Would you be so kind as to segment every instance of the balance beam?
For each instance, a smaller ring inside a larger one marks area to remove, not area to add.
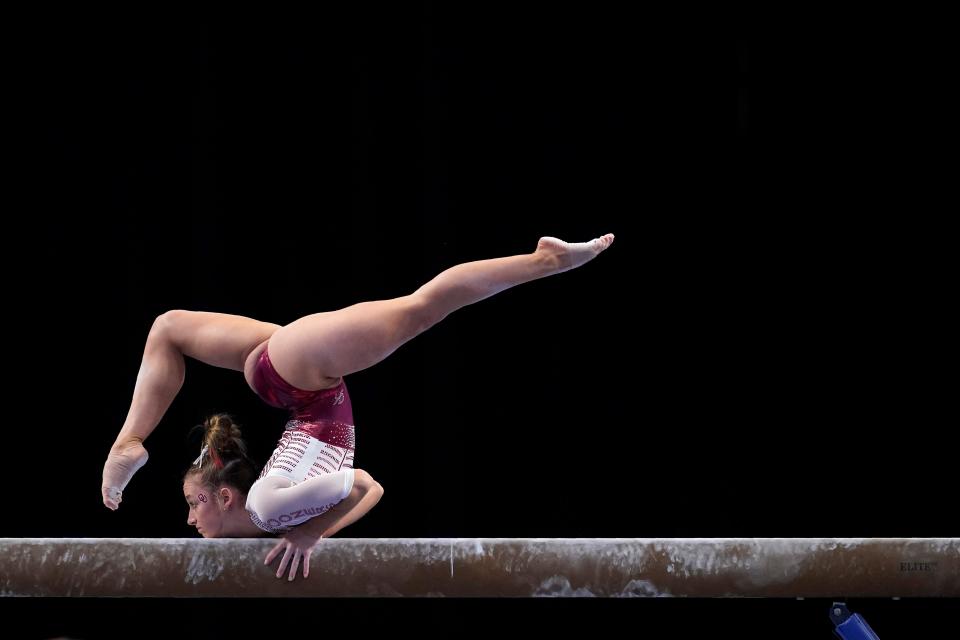
[[[498,538],[458,539],[326,539],[313,552],[309,579],[303,579],[301,569],[293,582],[275,577],[279,559],[267,566],[262,563],[276,539],[216,539],[0,538],[0,595],[11,597],[522,597],[552,596],[647,597],[655,596],[835,598],[848,597],[960,597],[960,538],[832,538],[520,539]]]

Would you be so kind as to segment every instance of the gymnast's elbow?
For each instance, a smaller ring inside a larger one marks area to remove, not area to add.
[[[355,469],[354,474],[354,487],[359,489],[365,493],[373,490],[381,495],[383,494],[383,487],[367,472],[361,469]]]

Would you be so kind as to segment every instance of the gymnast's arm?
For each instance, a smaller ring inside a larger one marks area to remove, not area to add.
[[[283,550],[284,554],[277,571],[278,579],[284,573],[289,562],[290,566],[290,580],[294,578],[301,556],[303,560],[303,576],[308,578],[310,555],[321,538],[329,537],[346,526],[357,521],[378,503],[384,492],[383,488],[369,473],[357,468],[354,474],[354,483],[348,496],[322,514],[311,519],[295,527],[290,531],[282,535],[282,540],[266,555],[264,564],[269,564]]]
[[[382,497],[384,492],[383,488],[369,473],[357,468],[354,473],[354,484],[348,496],[322,514],[311,519],[295,528],[306,529],[312,534],[316,534],[318,538],[327,538],[360,519],[376,505]]]

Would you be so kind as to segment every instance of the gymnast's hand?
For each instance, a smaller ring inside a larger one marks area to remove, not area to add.
[[[292,581],[296,574],[298,564],[302,556],[303,562],[303,577],[308,578],[311,553],[314,548],[322,538],[321,534],[310,531],[308,527],[299,526],[282,535],[283,539],[267,554],[264,564],[269,565],[282,549],[286,549],[275,576],[280,579],[286,568],[287,564],[291,561],[288,581]]]

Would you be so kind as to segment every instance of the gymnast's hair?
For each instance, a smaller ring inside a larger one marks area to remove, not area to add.
[[[225,484],[232,486],[246,494],[259,476],[258,465],[248,456],[246,445],[243,440],[240,428],[228,414],[216,414],[209,417],[201,424],[197,425],[190,431],[191,435],[200,428],[204,430],[202,453],[184,473],[183,481],[190,477],[199,476],[195,481],[215,489]]]

